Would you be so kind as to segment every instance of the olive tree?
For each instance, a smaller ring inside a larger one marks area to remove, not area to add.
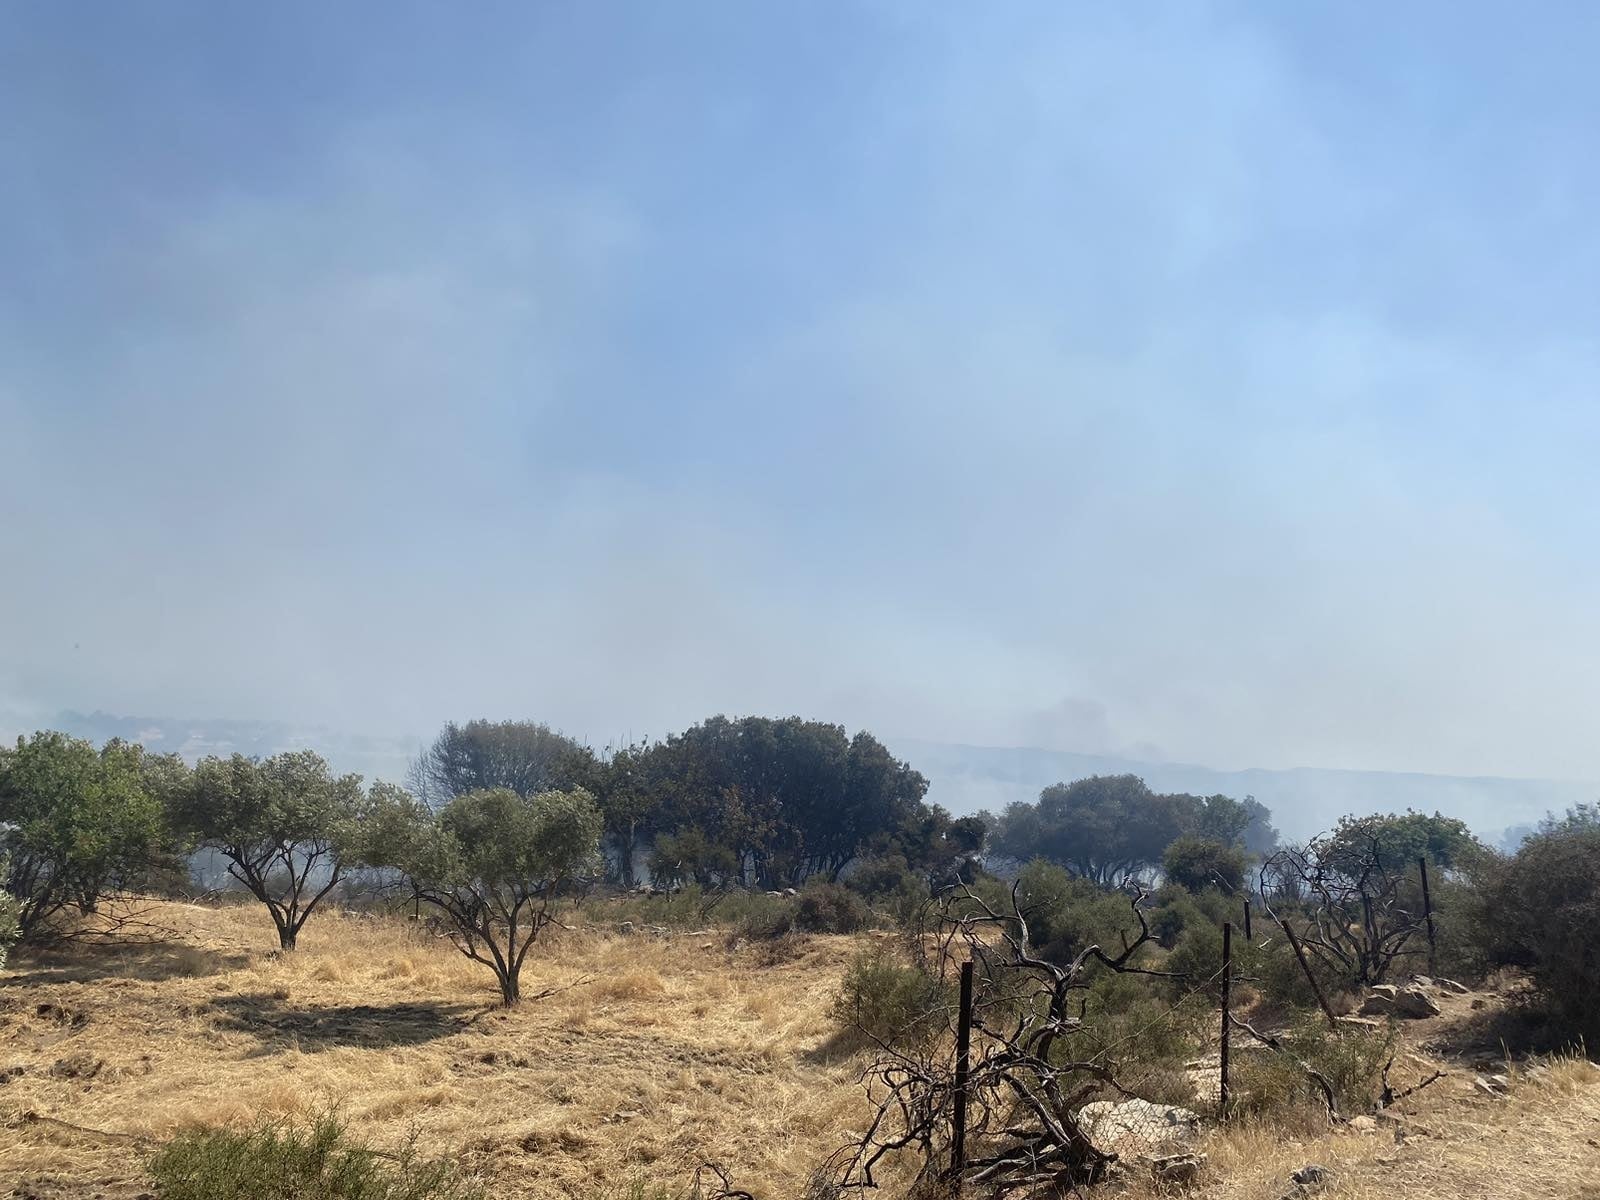
[[[313,911],[355,864],[354,850],[364,803],[359,775],[334,776],[321,756],[309,751],[285,752],[259,761],[237,754],[226,759],[209,756],[198,764],[178,806],[179,821],[201,846],[214,849],[228,861],[227,871],[267,907],[278,933],[281,950],[294,950],[299,932]]]
[[[38,935],[63,911],[93,912],[102,896],[138,880],[165,845],[167,834],[161,799],[150,784],[141,747],[114,739],[97,751],[89,742],[48,730],[0,751],[0,856],[10,861],[4,889],[14,902],[16,928],[24,939]]]
[[[492,969],[505,1004],[510,1007],[521,999],[520,976],[525,958],[543,928],[555,920],[554,906],[562,896],[576,891],[600,866],[598,849],[604,821],[591,795],[586,790],[546,791],[526,797],[508,788],[490,788],[457,795],[437,811],[396,788],[386,791],[369,816],[366,857],[370,866],[399,870],[408,881],[417,900],[432,907],[442,919],[452,942],[463,955]]]

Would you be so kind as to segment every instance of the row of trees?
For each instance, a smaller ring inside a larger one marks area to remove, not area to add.
[[[959,872],[982,850],[983,826],[976,818],[956,819],[923,801],[927,782],[870,736],[816,721],[715,718],[661,743],[600,756],[540,724],[478,721],[447,727],[410,770],[410,790],[335,773],[311,751],[286,752],[265,759],[208,757],[193,766],[115,739],[101,749],[59,733],[41,733],[0,754],[0,845],[10,862],[5,891],[15,899],[15,921],[25,938],[61,930],[63,915],[93,913],[108,893],[151,889],[183,877],[185,855],[202,849],[226,865],[227,876],[267,907],[283,950],[292,950],[311,913],[354,871],[369,871],[383,884],[404,888],[437,913],[461,952],[493,969],[507,1003],[518,999],[520,966],[559,898],[579,892],[606,869],[627,884],[642,853],[656,881],[775,887],[837,877],[851,862],[874,856],[929,881]]]
[[[311,913],[353,872],[365,871],[430,907],[462,953],[491,967],[507,1003],[518,999],[521,963],[560,899],[577,895],[606,872],[624,884],[641,858],[657,880],[766,887],[845,877],[866,896],[926,897],[940,883],[982,875],[979,862],[1053,864],[1070,886],[1034,872],[1026,881],[1041,911],[1091,906],[1136,875],[1197,897],[1210,892],[1236,906],[1251,863],[1257,903],[1296,922],[1305,953],[1329,976],[1356,985],[1380,981],[1396,962],[1415,962],[1424,928],[1418,861],[1430,864],[1447,942],[1470,947],[1480,963],[1512,963],[1563,981],[1561,993],[1591,1000],[1600,881],[1597,813],[1584,809],[1547,826],[1514,858],[1495,855],[1453,819],[1416,813],[1344,819],[1329,836],[1278,849],[1267,810],[1253,800],[1154,794],[1134,776],[1105,777],[1048,787],[1035,805],[1013,805],[999,818],[953,818],[925,801],[926,782],[870,736],[815,722],[717,717],[661,743],[597,755],[541,725],[479,722],[448,726],[413,766],[409,789],[335,773],[311,751],[204,759],[193,766],[115,739],[103,747],[45,732],[0,751],[0,945],[12,927],[31,938],[68,928],[74,915],[94,913],[109,893],[166,889],[187,878],[187,855],[204,847],[270,912],[283,950],[292,950]],[[1065,954],[1095,922],[1047,916],[1037,926]],[[1182,895],[1169,908],[1182,926]]]
[[[809,720],[715,716],[663,741],[629,745],[601,755],[539,723],[478,721],[448,725],[412,766],[408,777],[411,793],[433,809],[466,792],[502,786],[525,796],[542,790],[582,788],[594,797],[602,816],[604,852],[610,872],[623,886],[634,886],[641,864],[658,885],[696,882],[706,887],[733,884],[773,889],[797,885],[817,875],[834,881],[849,864],[872,856],[901,858],[911,870],[931,876],[946,875],[982,850],[984,826],[979,817],[956,818],[924,801],[928,781],[864,730],[851,736],[839,725]]]
[[[229,876],[268,909],[283,951],[294,950],[304,924],[337,886],[355,871],[368,870],[434,908],[460,951],[494,970],[506,1003],[518,1000],[521,964],[555,902],[598,871],[602,820],[593,796],[581,788],[520,793],[504,786],[470,790],[431,807],[396,786],[333,773],[322,758],[306,750],[259,759],[207,757],[191,768],[175,755],[149,755],[138,746],[114,740],[102,747],[47,731],[0,753],[0,855],[6,863],[0,921],[14,924],[22,938],[40,940],[71,930],[70,917],[92,914],[114,893],[163,889],[186,877],[186,854],[203,847],[223,859]]]
[[[1279,840],[1268,809],[1253,798],[1237,800],[1222,795],[1204,796],[1154,793],[1139,776],[1125,775],[1093,777],[1047,787],[1035,803],[1013,803],[997,818],[988,818],[990,854],[1023,863],[1037,858],[1056,863],[1080,877],[1111,888],[1131,879],[1160,872],[1174,843],[1187,842],[1178,858],[1188,870],[1207,857],[1217,864],[1239,863],[1235,873],[1242,873],[1244,856],[1260,858],[1273,850]]]

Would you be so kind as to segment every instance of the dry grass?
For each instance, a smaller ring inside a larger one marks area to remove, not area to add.
[[[52,1197],[143,1191],[134,1140],[90,1136],[22,1118],[30,1112],[134,1138],[159,1139],[196,1122],[245,1125],[263,1114],[301,1114],[336,1105],[359,1136],[390,1147],[415,1134],[424,1153],[451,1156],[489,1180],[498,1196],[589,1196],[644,1176],[675,1184],[704,1159],[736,1164],[741,1182],[773,1197],[796,1194],[810,1169],[839,1144],[861,1101],[850,1066],[812,1054],[833,1032],[826,1009],[853,948],[848,938],[815,938],[794,960],[769,966],[700,942],[561,931],[525,969],[524,991],[578,985],[509,1013],[496,1009],[490,973],[403,922],[320,915],[308,925],[295,955],[275,957],[270,922],[260,909],[168,905],[159,916],[181,936],[178,944],[23,963],[0,983],[0,1072],[22,1067],[0,1090],[0,1186]]]
[[[641,1177],[679,1189],[703,1159],[728,1163],[740,1184],[771,1200],[799,1196],[807,1175],[863,1121],[856,1063],[830,1049],[829,1005],[861,939],[817,937],[730,954],[719,940],[634,938],[583,930],[559,932],[528,965],[523,989],[569,988],[509,1013],[495,1008],[491,975],[405,922],[320,915],[308,925],[297,954],[278,957],[266,915],[254,907],[220,909],[169,904],[158,915],[178,936],[166,944],[95,949],[70,958],[16,962],[0,983],[0,1192],[43,1199],[134,1196],[146,1191],[139,1150],[191,1123],[248,1125],[262,1116],[337,1107],[362,1139],[393,1148],[414,1135],[423,1153],[450,1157],[485,1179],[498,1197],[622,1196]],[[1600,1067],[1567,1059],[1538,1074],[1513,1072],[1512,1095],[1499,1100],[1476,1094],[1464,1069],[1405,1102],[1401,1126],[1321,1136],[1246,1121],[1207,1135],[1208,1168],[1193,1195],[1238,1200],[1282,1200],[1291,1170],[1318,1161],[1336,1174],[1329,1200],[1600,1199]],[[98,1136],[27,1118],[31,1112],[117,1136]],[[1113,1193],[1146,1195],[1135,1171]]]
[[[1386,1117],[1374,1133],[1343,1132],[1295,1138],[1276,1125],[1245,1121],[1208,1134],[1199,1148],[1208,1155],[1206,1173],[1189,1194],[1199,1200],[1280,1200],[1291,1191],[1290,1173],[1312,1162],[1331,1171],[1333,1183],[1317,1196],[1334,1200],[1600,1200],[1600,1067],[1581,1059],[1563,1059],[1538,1076],[1515,1074],[1510,1096],[1493,1099],[1473,1090],[1470,1071],[1457,1072],[1400,1106],[1393,1119]],[[1121,1189],[1125,1196],[1172,1195],[1157,1188],[1130,1186]]]

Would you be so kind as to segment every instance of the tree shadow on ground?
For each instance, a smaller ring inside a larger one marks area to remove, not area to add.
[[[49,948],[14,950],[0,987],[20,987],[121,978],[151,981],[206,977],[242,968],[250,959],[242,952],[212,950],[173,940],[126,942],[91,939],[82,941],[70,940]]]
[[[1427,1041],[1425,1048],[1441,1057],[1471,1063],[1482,1068],[1529,1056],[1571,1053],[1583,1053],[1588,1056],[1581,1033],[1549,1011],[1531,991],[1523,991],[1497,1003],[1490,1003]]]
[[[260,1053],[269,1054],[293,1047],[311,1053],[338,1047],[388,1047],[416,1045],[460,1033],[485,1011],[481,1006],[428,1003],[401,1003],[381,1005],[293,1005],[269,993],[248,993],[215,999],[207,1008],[218,1029],[253,1034],[261,1043]]]
[[[830,1067],[875,1053],[882,1049],[869,1037],[858,1030],[847,1027],[834,1031],[816,1046],[800,1051],[796,1056],[797,1060],[811,1066]]]

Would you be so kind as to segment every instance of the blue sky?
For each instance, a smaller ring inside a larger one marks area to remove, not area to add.
[[[63,708],[307,720],[364,732],[425,732],[452,715],[534,715],[597,741],[674,729],[712,711],[803,712],[904,737],[1156,756],[1228,767],[1309,765],[1600,778],[1600,647],[1597,171],[1599,13],[1590,6],[1364,5],[138,4],[15,3],[0,18],[0,562],[0,710],[18,719]]]

